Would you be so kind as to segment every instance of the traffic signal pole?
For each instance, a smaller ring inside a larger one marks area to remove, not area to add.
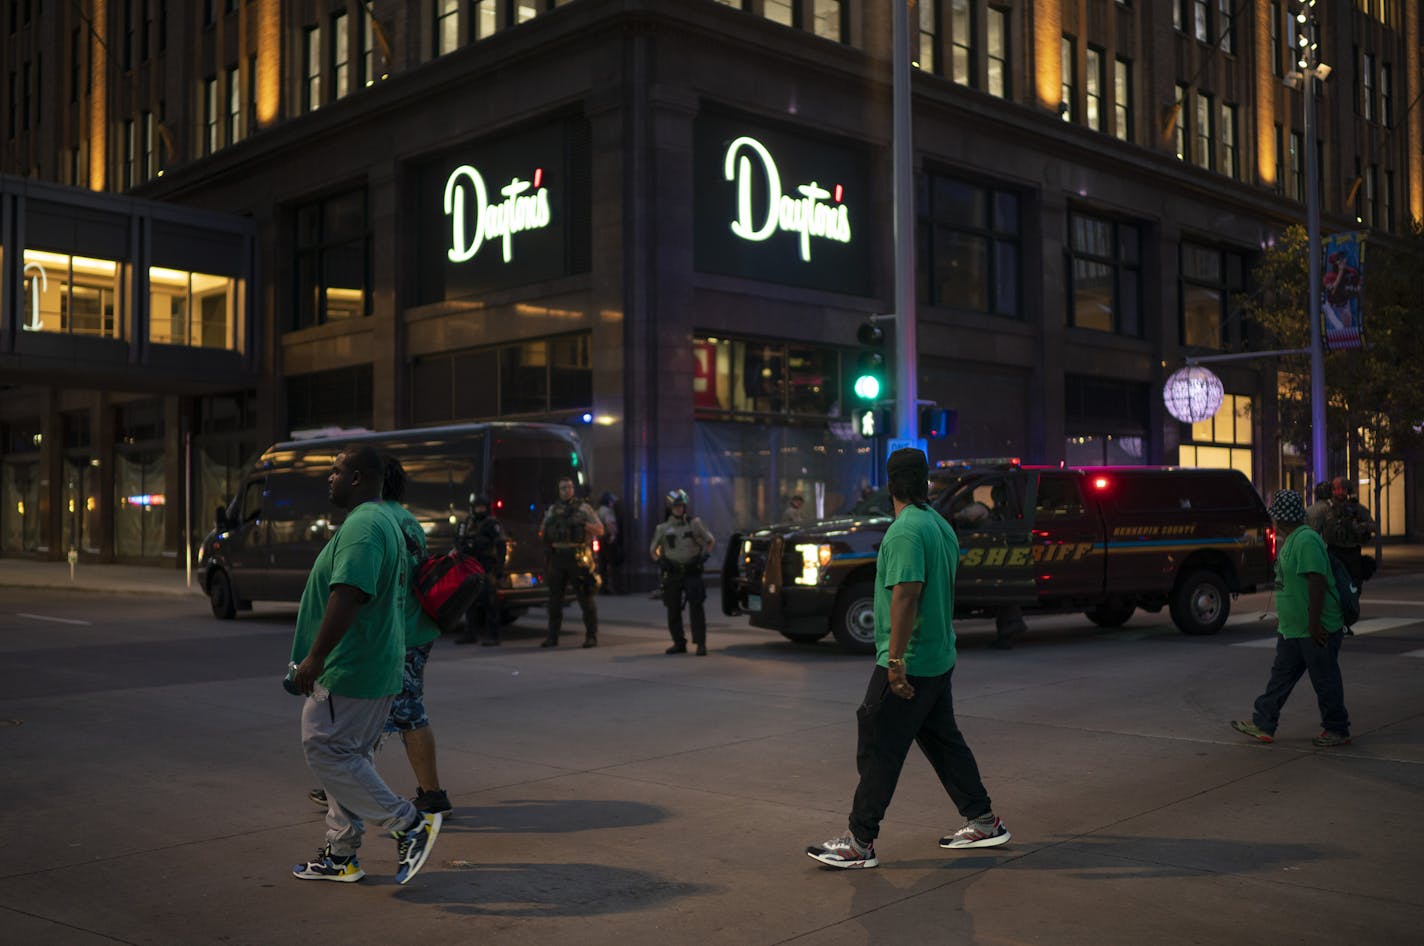
[[[917,380],[916,317],[915,307],[914,188],[911,125],[911,72],[909,44],[908,0],[893,0],[893,148],[894,257],[895,347],[894,378],[896,430],[897,439],[915,441],[919,438]]]

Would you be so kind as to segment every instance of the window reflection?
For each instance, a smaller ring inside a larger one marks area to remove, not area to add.
[[[150,297],[149,338],[151,343],[238,350],[237,313],[240,307],[242,280],[233,277],[199,273],[160,267],[149,267]]]
[[[114,261],[27,249],[24,253],[21,326],[24,331],[121,338],[121,321],[118,307],[125,267]]]

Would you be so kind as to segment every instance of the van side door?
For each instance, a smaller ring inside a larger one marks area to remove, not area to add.
[[[1084,495],[1082,475],[1067,471],[1042,471],[1037,474],[1037,487],[1034,498],[1034,520],[1032,536],[1032,551],[1039,599],[1045,603],[1058,598],[1094,597],[1100,595],[1104,589],[1106,560],[1102,545],[1103,535],[1102,519],[1098,506]]]
[[[248,601],[263,598],[266,592],[265,580],[267,559],[266,542],[267,525],[264,513],[266,476],[246,479],[229,512],[230,527],[223,541],[223,560],[233,585],[233,591],[238,599]]]
[[[974,607],[1009,603],[1033,604],[1037,597],[1030,544],[1030,519],[1025,515],[1026,473],[1017,469],[992,472],[967,478],[942,507],[960,542],[960,559],[956,582],[956,606]]]

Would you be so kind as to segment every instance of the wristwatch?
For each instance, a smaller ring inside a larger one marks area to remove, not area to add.
[[[886,665],[888,670],[894,670],[898,669],[903,671],[905,669],[904,658],[887,658]]]

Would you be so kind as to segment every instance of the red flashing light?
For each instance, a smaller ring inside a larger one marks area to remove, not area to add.
[[[1105,477],[1098,477],[1093,480],[1093,486],[1099,490],[1103,490],[1107,488],[1109,484],[1109,480]]]
[[[502,509],[504,504],[502,499],[495,501],[494,506],[495,509]]]
[[[835,184],[834,199],[836,203],[840,203],[843,201],[844,191],[843,185],[839,184]]]
[[[1277,555],[1277,535],[1275,527],[1271,526],[1266,528],[1266,537],[1270,559],[1273,563]]]
[[[542,178],[542,168],[536,168],[533,179],[533,187],[537,189],[541,186]]]

